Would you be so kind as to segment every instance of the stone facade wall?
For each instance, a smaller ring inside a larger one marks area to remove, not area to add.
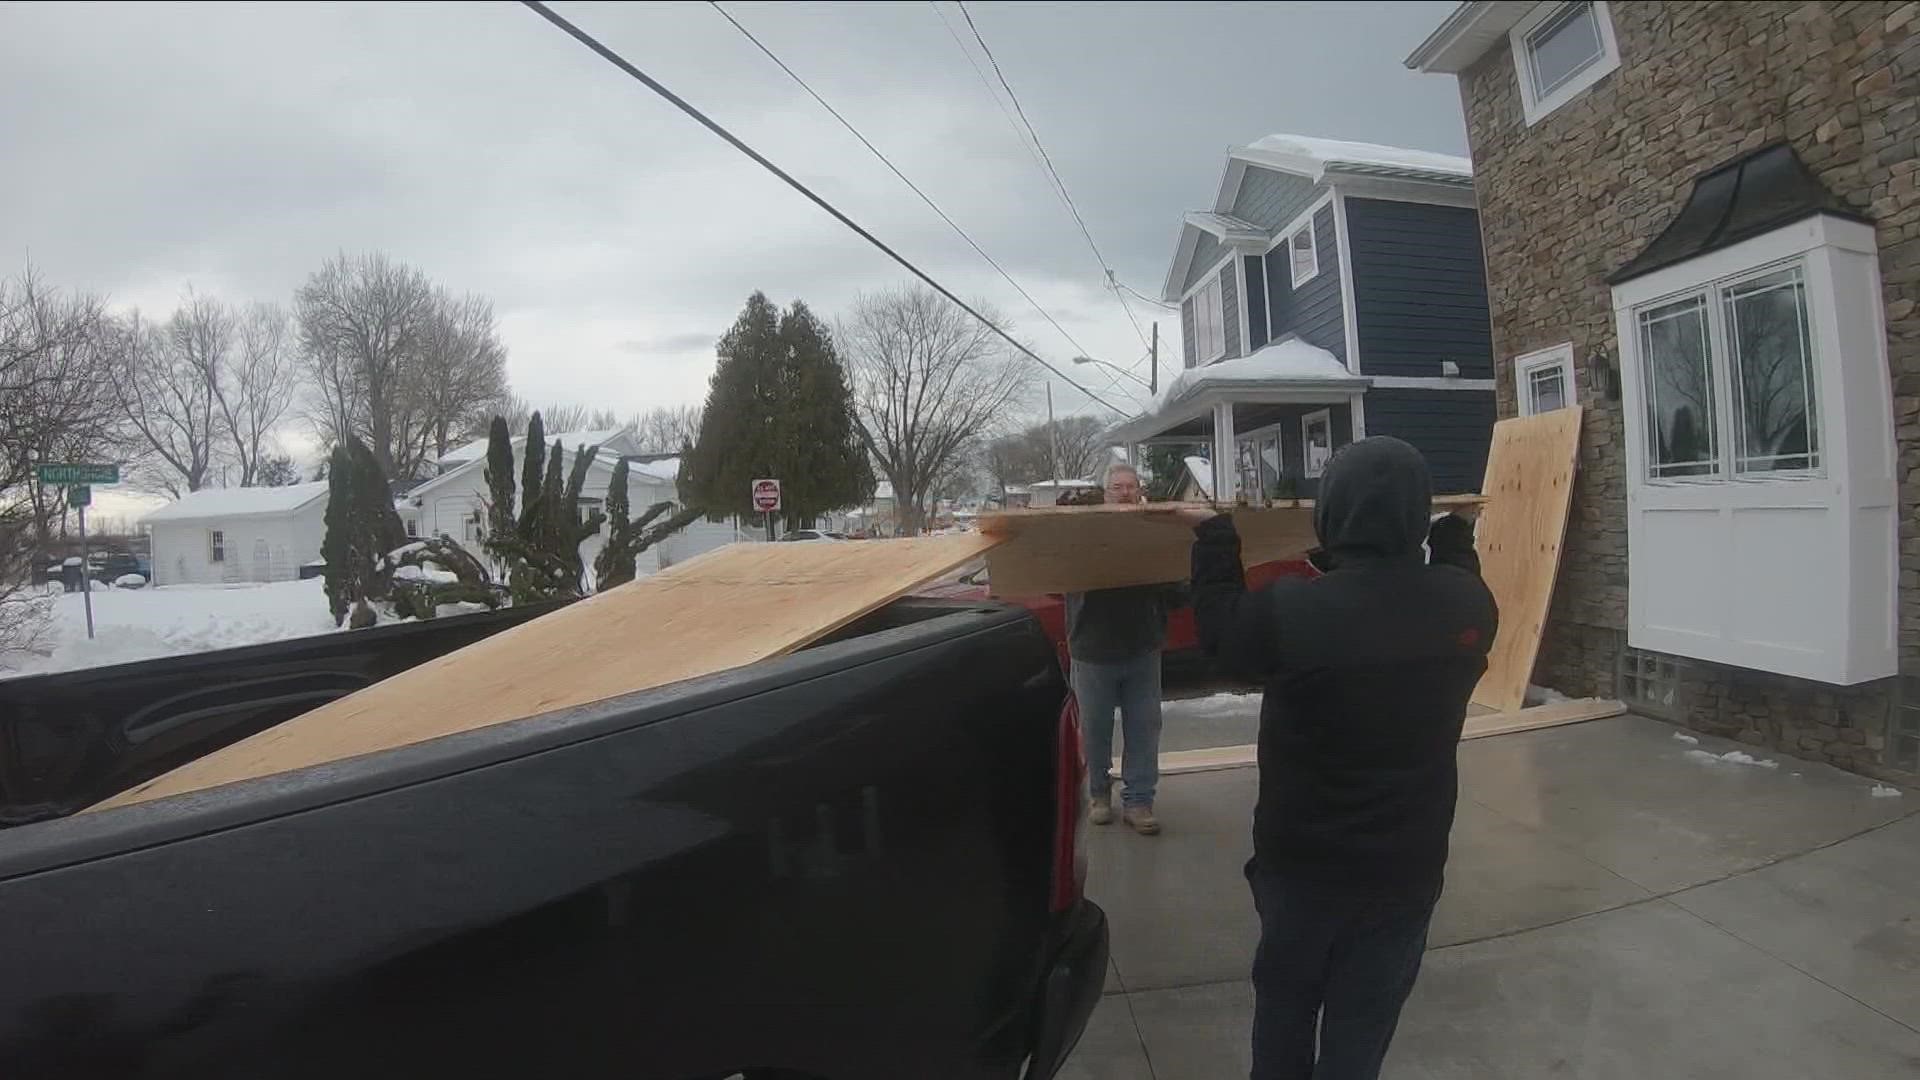
[[[1901,481],[1901,655],[1904,670],[1920,672],[1920,298],[1920,2],[1724,3],[1693,0],[1613,0],[1610,7],[1621,58],[1620,69],[1531,127],[1525,125],[1511,50],[1503,41],[1461,75],[1487,264],[1500,414],[1515,414],[1512,357],[1571,340],[1580,402],[1588,408],[1569,536],[1536,680],[1572,694],[1611,694],[1626,623],[1625,427],[1621,405],[1594,386],[1590,358],[1601,352],[1617,367],[1620,356],[1606,276],[1640,251],[1683,204],[1696,174],[1763,145],[1785,138],[1830,189],[1876,220],[1887,315]],[[1680,722],[1861,771],[1882,773],[1890,685],[1842,688],[1690,661],[1683,670]]]

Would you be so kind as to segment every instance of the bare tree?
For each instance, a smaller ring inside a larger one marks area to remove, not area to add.
[[[122,320],[114,345],[119,376],[115,384],[122,414],[143,445],[150,467],[145,472],[152,485],[174,497],[205,487],[213,480],[224,423],[219,404],[219,385],[235,345],[237,325],[231,310],[217,300],[190,291],[165,325],[155,326],[135,311]]]
[[[70,459],[95,460],[115,438],[117,411],[107,337],[110,331],[98,297],[61,293],[44,285],[29,268],[16,278],[0,281],[0,667],[10,654],[34,648],[47,625],[48,607],[29,585],[33,563],[43,553],[56,523],[65,523],[64,490],[39,484],[36,465]]]
[[[634,418],[633,426],[639,445],[644,453],[677,453],[698,439],[703,410],[699,405],[658,406]]]
[[[263,482],[260,475],[264,462],[272,454],[271,437],[290,409],[299,381],[299,370],[294,360],[289,320],[285,311],[275,304],[253,304],[235,317],[237,345],[217,371],[212,387],[225,439],[224,453],[237,466],[239,486],[251,486]]]
[[[892,483],[903,531],[909,536],[919,532],[930,497],[962,457],[993,429],[996,419],[1031,385],[1027,364],[1005,350],[994,331],[930,290],[918,285],[856,299],[851,314],[836,335],[850,361],[860,434],[881,473]]]
[[[498,337],[491,301],[470,294],[457,298],[436,290],[433,309],[424,334],[417,362],[410,365],[400,430],[412,433],[405,461],[396,462],[400,475],[414,475],[427,463],[437,460],[455,445],[483,432],[496,406],[506,399],[505,349]]]
[[[420,383],[409,372],[418,362],[433,327],[438,295],[424,273],[376,253],[350,258],[344,252],[329,260],[296,291],[295,314],[301,350],[318,391],[318,406],[312,418],[328,442],[337,442],[349,434],[363,438],[388,476],[412,475],[422,451],[402,423],[420,412],[409,399]]]

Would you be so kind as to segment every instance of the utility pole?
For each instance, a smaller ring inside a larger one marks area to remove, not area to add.
[[[1159,337],[1157,319],[1152,325],[1152,335],[1150,353],[1151,358],[1149,391],[1157,396],[1158,364],[1158,345]]]
[[[1057,440],[1057,431],[1055,423],[1050,379],[1046,384],[1046,393],[1048,417],[1047,421],[1049,445],[1049,481],[1060,479]]]

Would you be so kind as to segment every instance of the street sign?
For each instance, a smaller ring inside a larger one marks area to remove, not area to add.
[[[752,482],[752,494],[753,504],[756,510],[763,513],[778,512],[781,508],[781,492],[780,481],[776,479],[757,479]]]
[[[73,508],[83,508],[91,505],[91,488],[87,485],[71,485],[67,487],[68,505]]]
[[[68,463],[64,464],[40,464],[36,470],[39,483],[53,485],[90,484],[116,484],[120,482],[119,468],[117,464],[93,464]]]

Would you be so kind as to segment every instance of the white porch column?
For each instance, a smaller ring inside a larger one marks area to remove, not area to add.
[[[1215,503],[1226,505],[1236,502],[1237,452],[1232,406],[1228,401],[1213,405],[1213,445],[1211,459]]]

